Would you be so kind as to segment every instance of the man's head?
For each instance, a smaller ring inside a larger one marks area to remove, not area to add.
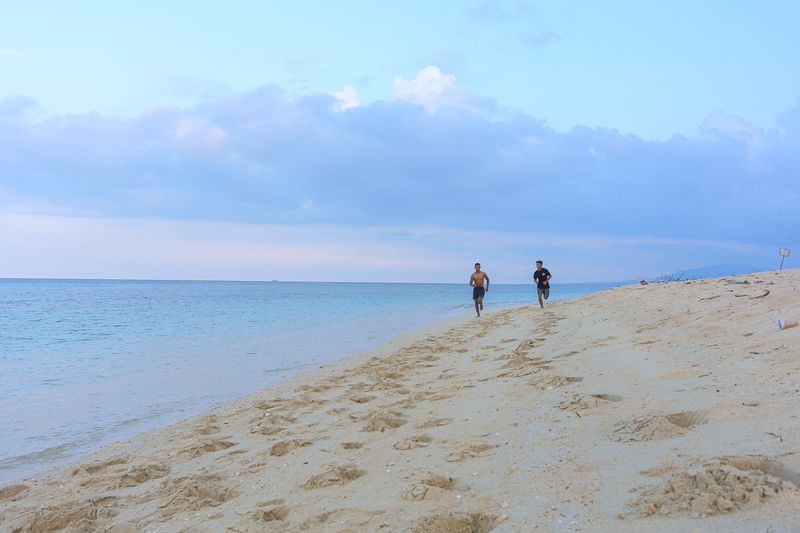
[[[538,270],[542,269],[543,265],[543,262],[541,260],[537,260],[536,263],[537,270]]]
[[[475,263],[474,267],[475,269],[475,271],[480,271],[481,266],[480,263]]]

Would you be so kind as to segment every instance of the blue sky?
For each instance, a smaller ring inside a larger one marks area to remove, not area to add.
[[[800,72],[795,65],[800,49],[794,26],[800,15],[797,2],[481,2],[235,2],[90,2],[5,5],[0,25],[0,219],[0,276],[461,281],[463,268],[478,259],[502,281],[526,281],[533,258],[544,257],[564,281],[610,280],[652,275],[713,263],[772,264],[778,246],[792,246],[800,221]]]

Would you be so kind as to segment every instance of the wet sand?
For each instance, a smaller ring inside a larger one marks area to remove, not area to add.
[[[483,318],[461,317],[401,337],[376,350],[357,355],[178,424],[116,443],[76,464],[0,487],[0,531],[321,531],[325,532],[684,531],[799,531],[800,520],[800,327],[779,331],[777,321],[800,319],[800,270],[717,279],[619,287],[574,300],[496,311],[489,304]]]

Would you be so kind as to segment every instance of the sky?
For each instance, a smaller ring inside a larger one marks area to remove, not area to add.
[[[798,2],[480,1],[433,2],[207,2],[101,1],[14,3],[3,7],[0,29],[0,277],[51,277],[465,282],[476,260],[499,282],[528,282],[534,260],[542,258],[559,281],[607,281],[648,277],[711,264],[778,265],[777,248],[797,246],[800,217],[800,42],[794,29],[800,14]]]

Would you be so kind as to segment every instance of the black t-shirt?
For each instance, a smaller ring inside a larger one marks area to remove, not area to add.
[[[545,268],[540,269],[542,270],[536,270],[534,273],[533,278],[537,283],[537,287],[542,289],[550,287],[547,285],[544,284],[548,277],[551,277],[549,270]]]

